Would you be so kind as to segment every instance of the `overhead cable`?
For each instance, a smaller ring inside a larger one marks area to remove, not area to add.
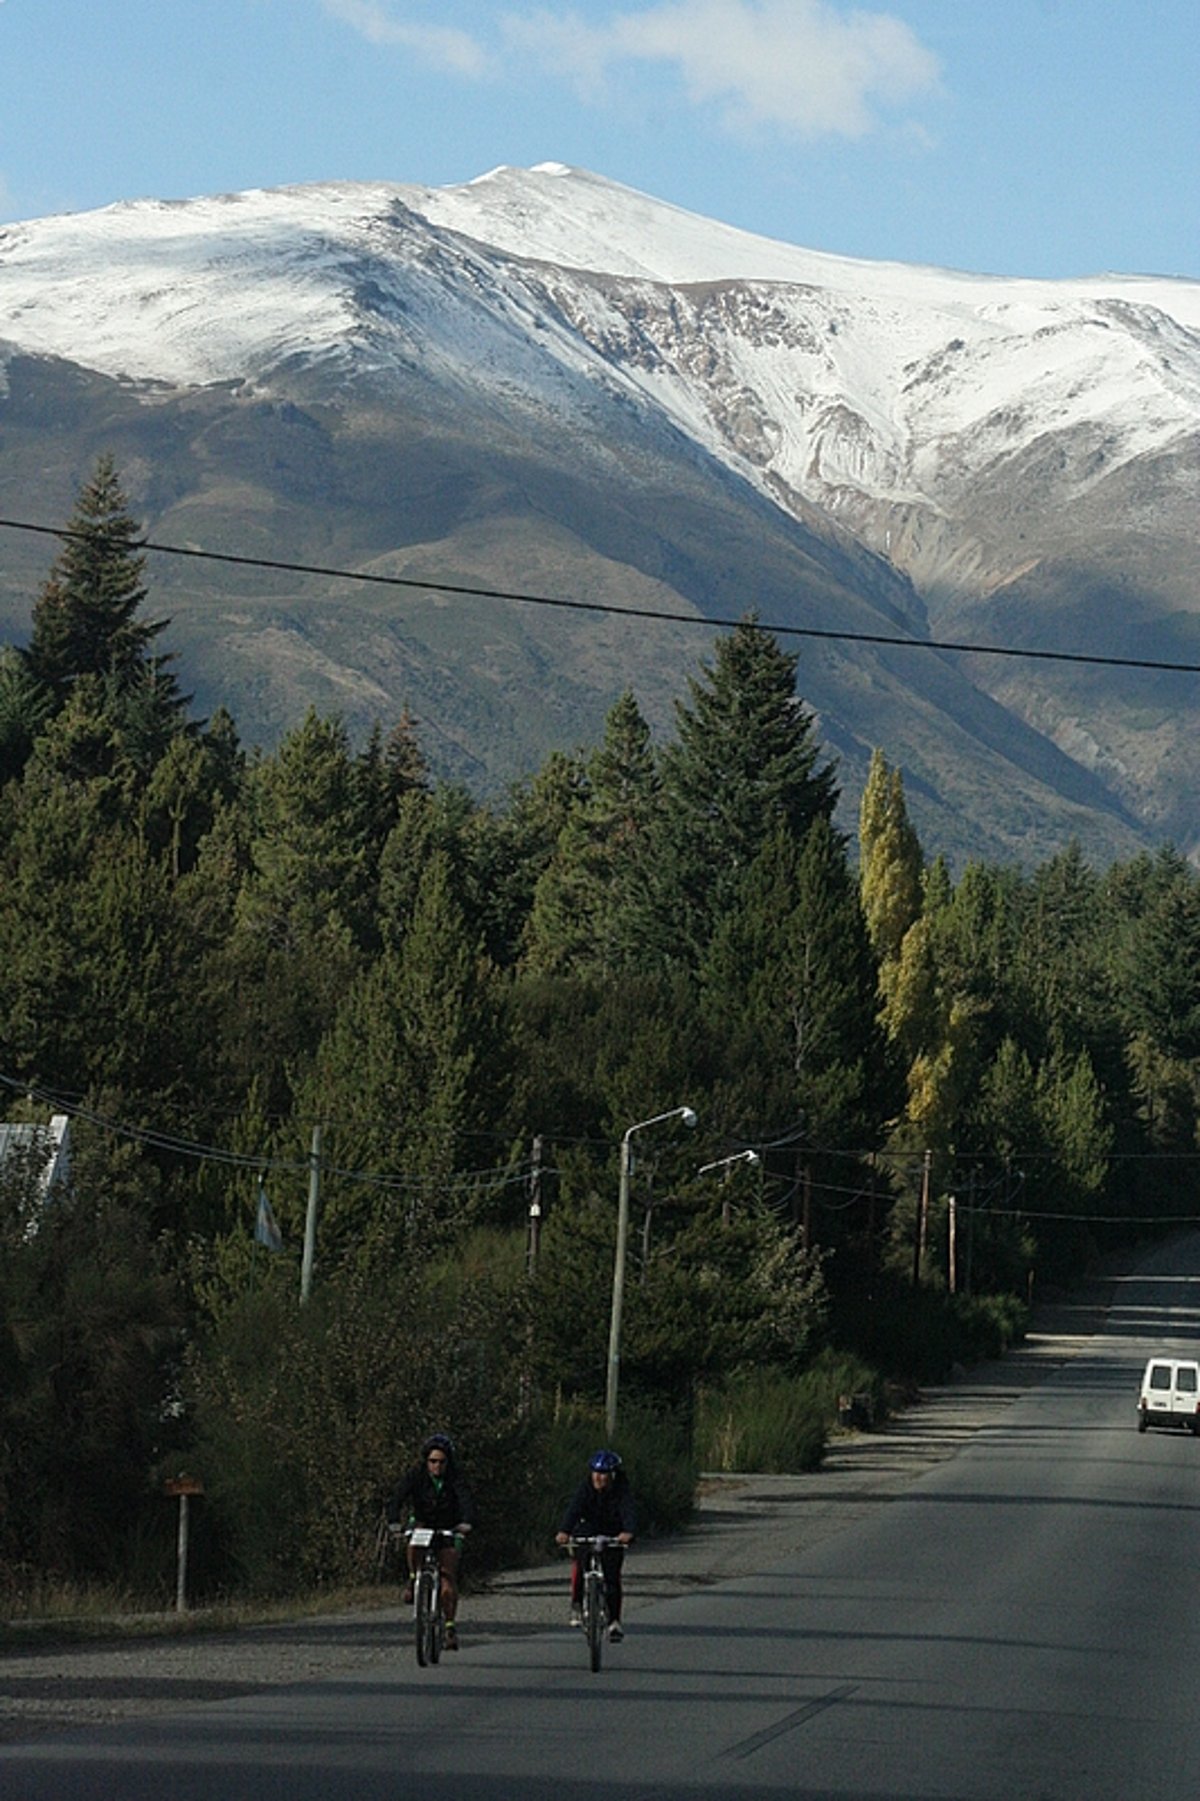
[[[575,599],[299,562],[159,543],[153,540],[121,537],[117,542],[122,550],[144,552],[236,566],[468,598],[497,600],[533,606],[641,619],[706,629],[732,629],[746,626],[771,635],[886,647],[1200,675],[1200,664],[1148,658],[875,633],[673,612],[665,609]],[[0,528],[95,543],[100,534],[75,528],[46,526],[0,517]]]

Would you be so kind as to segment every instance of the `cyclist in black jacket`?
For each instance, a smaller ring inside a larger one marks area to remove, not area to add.
[[[611,1537],[618,1542],[604,1547],[601,1556],[610,1623],[609,1638],[616,1643],[625,1635],[621,1621],[622,1599],[622,1569],[625,1548],[632,1540],[637,1526],[633,1494],[619,1454],[607,1449],[596,1452],[589,1461],[588,1471],[562,1515],[556,1541],[561,1545],[578,1535]],[[572,1559],[570,1625],[581,1625],[582,1570],[578,1556]]]
[[[468,1484],[457,1467],[453,1442],[445,1433],[434,1433],[421,1445],[421,1461],[404,1475],[386,1506],[389,1525],[397,1531],[419,1525],[454,1533],[454,1543],[441,1546],[439,1553],[446,1648],[457,1649],[456,1615],[458,1599],[457,1579],[464,1539],[475,1523],[475,1508]],[[410,1544],[407,1551],[409,1577],[402,1594],[404,1604],[413,1603],[413,1577],[417,1555]]]

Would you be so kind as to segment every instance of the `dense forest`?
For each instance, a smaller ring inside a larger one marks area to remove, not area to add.
[[[797,661],[748,615],[681,684],[673,740],[657,747],[631,693],[612,706],[600,744],[558,754],[496,805],[430,777],[419,722],[401,716],[354,747],[338,719],[308,715],[270,752],[247,753],[227,713],[196,721],[149,598],[145,557],[114,465],[103,459],[83,490],[32,612],[27,645],[0,654],[0,1117],[37,1124],[70,1116],[71,1179],[45,1193],[37,1151],[0,1165],[0,1585],[111,1578],[150,1593],[165,1573],[163,1479],[186,1468],[204,1479],[202,1578],[214,1589],[347,1581],[369,1564],[381,1490],[431,1425],[459,1435],[481,1490],[505,1497],[483,1529],[484,1556],[514,1555],[555,1431],[586,1447],[603,1422],[620,1146],[629,1143],[629,1238],[620,1362],[623,1431],[693,1448],[699,1415],[742,1383],[802,1384],[825,1359],[919,1381],[1046,1285],[1070,1283],[1108,1246],[1193,1216],[1200,1044],[1200,880],[1172,849],[1098,872],[1071,846],[1033,871],[928,860],[909,822],[901,773],[876,752],[853,845],[835,823],[839,784],[797,690]]]

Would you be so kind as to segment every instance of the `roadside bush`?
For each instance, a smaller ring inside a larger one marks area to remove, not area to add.
[[[528,1518],[543,1494],[540,1427],[525,1403],[525,1335],[518,1301],[480,1282],[448,1295],[433,1282],[417,1287],[408,1273],[374,1281],[356,1271],[330,1278],[303,1307],[283,1283],[270,1278],[257,1292],[240,1294],[219,1309],[190,1363],[190,1395],[194,1425],[192,1468],[203,1480],[216,1550],[209,1580],[220,1590],[279,1595],[317,1586],[349,1586],[375,1574],[378,1524],[384,1499],[431,1429],[447,1430],[454,1438],[481,1512],[469,1559],[476,1573],[501,1565],[518,1555]]]
[[[915,1383],[943,1381],[955,1364],[969,1364],[995,1357],[1024,1334],[1028,1315],[1024,1302],[1012,1294],[951,1296],[941,1289],[929,1287],[914,1288],[902,1279],[882,1282],[870,1297],[857,1297],[852,1306],[844,1306],[835,1324],[834,1339],[890,1378]]]
[[[696,1453],[701,1468],[716,1471],[743,1471],[795,1473],[820,1467],[827,1439],[828,1406],[824,1383],[766,1368],[737,1374],[719,1386],[702,1389],[696,1415]]]
[[[800,1379],[802,1391],[811,1397],[827,1427],[840,1422],[848,1404],[855,1424],[876,1424],[886,1417],[888,1410],[887,1387],[881,1373],[851,1353],[825,1348]]]
[[[956,1297],[950,1302],[958,1331],[957,1361],[967,1364],[998,1358],[1012,1345],[1023,1338],[1028,1326],[1029,1310],[1019,1298],[1010,1294]]]
[[[22,1573],[21,1585],[47,1578],[67,1584],[126,1583],[135,1545],[162,1506],[149,1477],[167,1427],[163,1410],[179,1345],[182,1316],[176,1287],[149,1221],[153,1183],[129,1153],[100,1156],[81,1133],[72,1185],[58,1188],[51,1204],[41,1205],[30,1172],[8,1167],[0,1180],[0,1565]]]

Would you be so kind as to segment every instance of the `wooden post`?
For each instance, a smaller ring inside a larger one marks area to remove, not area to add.
[[[918,1206],[917,1226],[915,1235],[913,1269],[913,1284],[915,1288],[921,1284],[928,1216],[931,1164],[932,1152],[928,1148],[924,1153],[921,1185]]]
[[[187,1611],[187,1576],[189,1541],[189,1497],[204,1493],[202,1483],[196,1478],[184,1475],[177,1478],[167,1480],[164,1486],[167,1494],[178,1498],[179,1508],[177,1543],[176,1612]]]
[[[313,1127],[309,1162],[310,1175],[302,1261],[300,1298],[302,1303],[307,1302],[310,1296],[315,1255],[315,1248],[320,1196],[320,1176],[322,1129],[319,1124]]]
[[[540,1247],[540,1231],[543,1215],[541,1198],[542,1188],[543,1136],[537,1133],[533,1138],[530,1183],[530,1201],[528,1210],[527,1275],[532,1278],[536,1270]]]

